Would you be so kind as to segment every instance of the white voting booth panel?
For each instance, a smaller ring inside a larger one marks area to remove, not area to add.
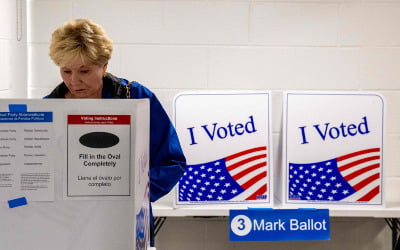
[[[186,172],[179,182],[176,188],[176,197],[174,204],[176,208],[189,207],[197,207],[201,209],[208,207],[224,207],[224,209],[253,206],[272,206],[273,202],[272,167],[271,125],[270,92],[266,91],[226,91],[204,92],[184,92],[175,97],[174,108],[175,125],[188,164]]]
[[[385,111],[384,98],[377,93],[363,92],[321,92],[311,91],[305,92],[285,91],[283,123],[283,154],[281,198],[285,206],[327,207],[342,206],[365,208],[376,206],[376,207],[384,207],[383,185],[384,167],[384,123]]]
[[[149,117],[149,100],[112,100],[22,99],[2,99],[0,103],[0,230],[1,249],[64,250],[77,249],[116,250],[139,249],[149,249],[149,181],[148,177]],[[21,199],[25,201],[20,205],[15,205],[14,201]]]

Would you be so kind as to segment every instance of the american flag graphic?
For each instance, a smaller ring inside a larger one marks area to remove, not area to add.
[[[371,148],[347,154],[330,160],[313,163],[298,164],[294,163],[289,163],[289,193],[289,200],[331,201],[360,202],[368,202],[380,194],[381,159],[380,148]]]
[[[228,156],[222,159],[201,164],[192,165],[188,165],[186,172],[179,182],[178,190],[179,194],[179,201],[192,201],[196,202],[207,201],[234,201],[257,200],[266,200],[267,196],[267,146],[261,146],[242,151]]]

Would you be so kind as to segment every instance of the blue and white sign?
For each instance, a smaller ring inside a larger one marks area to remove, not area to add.
[[[378,94],[358,92],[354,93],[285,92],[284,133],[284,153],[283,168],[285,172],[284,190],[285,196],[283,200],[287,204],[312,204],[383,205],[383,200],[382,190],[383,184],[384,98]]]
[[[13,103],[14,100],[8,99],[0,101],[0,201],[8,200],[10,208],[22,205],[26,205],[28,201],[54,201],[55,197],[54,184],[54,164],[55,166],[54,150],[55,146],[54,133],[53,111],[49,111],[49,107],[44,105],[40,107],[35,106],[33,101],[23,100],[19,103]]]
[[[272,187],[271,182],[271,170],[270,165],[272,161],[270,141],[270,92],[196,92],[180,94],[175,99],[175,124],[188,164],[187,171],[177,185],[176,205],[180,205],[258,203],[267,204],[271,202]]]
[[[297,240],[330,240],[329,209],[280,209],[276,210],[272,209],[250,209],[248,210],[230,210],[230,241],[274,241]]]

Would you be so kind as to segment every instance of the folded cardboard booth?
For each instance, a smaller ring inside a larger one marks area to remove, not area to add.
[[[174,204],[176,208],[195,208],[216,207],[225,209],[254,206],[261,207],[273,207],[272,151],[271,108],[271,93],[267,91],[203,91],[181,93],[176,96],[174,104],[174,121],[188,165],[187,170],[176,187],[176,195]]]
[[[85,249],[108,250],[147,249],[149,244],[149,181],[148,177],[149,117],[149,100],[109,100],[7,99],[2,99],[0,103],[0,203],[0,238],[3,249],[31,249],[50,250]]]
[[[286,91],[284,95],[283,138],[283,162],[281,172],[281,201],[285,207],[347,207],[367,208],[384,206],[383,183],[384,169],[385,103],[384,98],[380,94],[371,92],[299,91]]]

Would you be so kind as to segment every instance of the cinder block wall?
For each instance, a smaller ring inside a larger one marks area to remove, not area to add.
[[[26,1],[7,0],[2,0],[0,3],[0,98],[8,98],[12,97],[17,98],[23,98],[27,96],[27,32]]]
[[[119,76],[141,82],[156,92],[170,115],[172,115],[172,101],[175,94],[186,90],[273,89],[273,120],[274,142],[278,140],[280,134],[282,90],[358,90],[377,91],[383,94],[387,101],[387,126],[385,172],[386,201],[391,204],[400,202],[398,191],[400,187],[400,111],[400,2],[396,0],[314,0],[310,1],[286,0],[209,0],[141,0],[37,0],[28,2],[31,31],[28,42],[29,60],[28,69],[29,75],[27,91],[27,97],[41,97],[49,92],[60,80],[58,70],[47,57],[50,33],[64,21],[78,17],[89,17],[102,24],[115,43],[115,53],[109,65],[109,71]],[[312,249],[390,249],[390,232],[381,219],[343,218],[334,219],[333,241],[318,244],[306,242],[233,244],[228,242],[226,218],[211,219],[169,218],[157,238],[158,249]],[[13,55],[3,51],[15,31],[0,21],[0,52],[7,57],[0,57],[0,75],[12,78],[4,66]],[[11,84],[23,85],[25,82],[0,82],[0,95],[10,95],[7,90]],[[8,0],[1,4],[13,10],[15,2]],[[0,14],[0,20],[11,18]],[[279,153],[276,147],[273,152]]]

